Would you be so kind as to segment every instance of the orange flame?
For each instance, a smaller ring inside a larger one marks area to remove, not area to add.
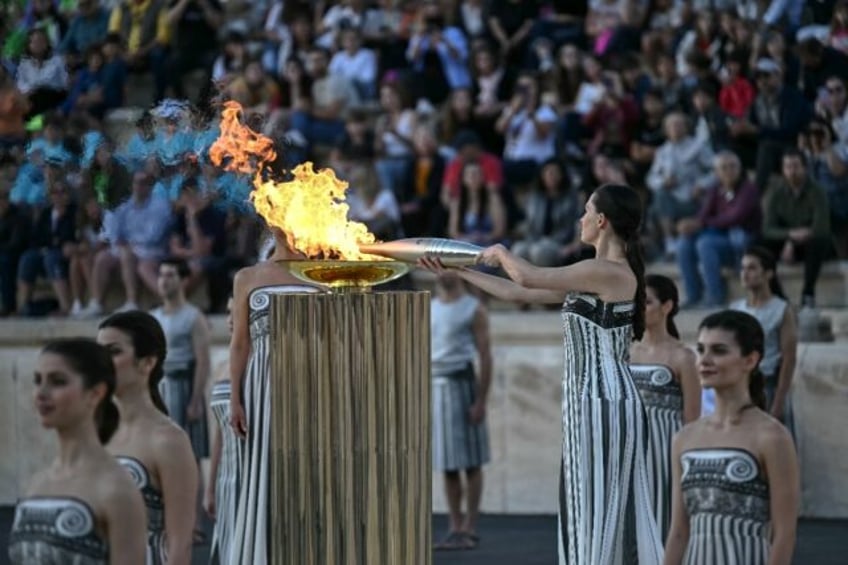
[[[290,246],[310,258],[327,259],[360,260],[373,257],[359,252],[359,245],[373,243],[375,238],[363,223],[348,221],[347,216],[349,207],[345,200],[346,182],[337,178],[331,168],[316,172],[310,162],[298,165],[292,171],[294,179],[284,182],[265,179],[263,173],[267,165],[276,158],[272,140],[258,133],[241,123],[241,105],[228,100],[222,113],[221,133],[210,149],[210,160],[217,166],[223,166],[226,170],[244,173],[255,173],[250,198],[256,210],[270,226],[278,227],[285,233]]]

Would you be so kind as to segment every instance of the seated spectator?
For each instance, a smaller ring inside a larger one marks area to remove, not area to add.
[[[667,141],[657,150],[654,161],[645,182],[652,192],[653,198],[653,213],[658,219],[662,231],[666,256],[674,257],[677,247],[675,227],[679,220],[694,216],[701,207],[702,197],[707,187],[714,182],[712,170],[713,152],[709,145],[703,143],[690,134],[686,116],[678,111],[666,116],[664,123]]]
[[[365,19],[366,5],[365,0],[344,0],[334,3],[323,15],[316,14],[321,17],[317,32],[319,36],[316,42],[320,47],[330,51],[335,51],[339,46],[341,32],[348,29],[360,29]]]
[[[24,120],[29,111],[30,104],[27,98],[17,87],[11,75],[0,64],[0,155],[19,149],[26,143],[26,133]]]
[[[832,48],[844,54],[848,55],[848,3],[844,0],[838,0],[833,8],[833,13],[828,38],[827,45]]]
[[[848,143],[848,95],[846,95],[846,82],[841,78],[835,75],[828,78],[826,82],[824,92],[820,94],[816,102],[816,116],[828,121],[835,135],[834,142]]]
[[[408,98],[398,82],[385,82],[380,89],[380,104],[384,113],[379,116],[376,123],[375,144],[375,152],[378,158],[375,164],[381,187],[389,190],[396,194],[400,193],[410,158],[413,154],[412,135],[416,125],[416,113],[410,106]]]
[[[508,184],[513,187],[530,183],[537,175],[539,165],[554,156],[556,151],[555,128],[558,117],[555,111],[542,97],[537,79],[528,73],[521,76],[516,83],[516,93],[508,107],[504,109],[495,126],[497,131],[504,135],[505,145],[503,156],[504,166],[504,175]]]
[[[376,84],[378,69],[378,61],[373,51],[362,46],[362,39],[361,32],[354,28],[342,29],[339,35],[341,49],[333,55],[329,65],[329,74],[343,77],[352,83],[357,90],[360,100],[373,100],[376,96]]]
[[[499,192],[488,189],[482,166],[474,161],[465,163],[462,169],[460,193],[451,198],[448,205],[448,234],[450,238],[468,242],[485,247],[504,242],[507,232],[507,217],[503,200]]]
[[[216,88],[223,91],[238,77],[242,75],[249,59],[245,35],[235,31],[230,31],[225,38],[221,52],[214,61],[211,76],[212,81]],[[263,64],[267,73],[272,73],[264,63]]]
[[[105,140],[97,147],[93,160],[90,165],[83,168],[83,195],[92,197],[98,206],[105,210],[112,210],[124,202],[130,195],[130,188],[132,184],[132,176],[127,168],[119,158],[115,155],[113,142]]]
[[[3,52],[10,59],[18,59],[25,51],[29,32],[35,29],[43,29],[47,35],[49,45],[53,48],[57,48],[67,29],[67,22],[65,17],[59,9],[58,2],[50,0],[30,0],[25,3],[23,19],[15,30],[10,33],[5,42]],[[17,2],[23,5],[25,2]]]
[[[345,123],[345,131],[336,142],[330,157],[331,166],[340,177],[347,177],[354,167],[363,162],[370,162],[376,157],[375,146],[375,134],[369,125],[367,116],[363,112],[351,111]]]
[[[433,104],[438,105],[445,101],[451,91],[458,88],[471,88],[471,79],[467,63],[468,53],[467,41],[459,27],[446,26],[439,2],[432,0],[426,0],[422,3],[419,13],[419,19],[407,48],[406,57],[412,69],[413,91]]]
[[[155,293],[157,289],[158,263],[166,254],[168,239],[172,222],[171,206],[167,200],[152,197],[153,179],[144,172],[136,172],[133,177],[132,196],[130,200],[118,206],[104,226],[104,239],[109,243],[109,247],[98,252],[95,258],[91,290],[91,299],[81,315],[87,317],[97,317],[103,313],[103,303],[113,271],[119,266],[126,299],[121,309],[126,310],[138,309],[138,276],[149,290]]]
[[[782,70],[778,63],[770,59],[761,59],[756,63],[755,71],[758,93],[746,119],[734,121],[730,126],[730,133],[738,142],[746,138],[756,142],[756,183],[761,193],[765,193],[771,176],[776,169],[782,154],[787,148],[794,147],[798,135],[805,128],[811,117],[811,106],[795,88],[784,84]]]
[[[126,46],[126,62],[129,70],[133,72],[152,72],[155,86],[154,101],[160,101],[165,97],[168,80],[166,65],[171,36],[171,27],[168,17],[167,3],[150,0],[122,0],[113,9],[110,16],[108,31],[119,35]]]
[[[29,243],[31,224],[30,217],[26,210],[11,202],[9,196],[9,191],[6,180],[0,180],[0,316],[5,316],[17,312],[16,284],[19,260],[21,255],[27,248]]]
[[[696,216],[680,219],[677,223],[677,231],[680,235],[678,250],[678,262],[682,275],[687,298],[683,306],[690,307],[701,305],[709,308],[724,306],[728,297],[722,272],[722,267],[738,268],[743,251],[759,233],[761,214],[758,191],[755,185],[747,181],[739,158],[732,152],[724,151],[715,156],[715,173],[718,183],[710,188],[705,196],[704,203]],[[701,304],[704,288],[706,286],[706,300]]]
[[[499,47],[501,57],[507,65],[514,68],[524,64],[531,30],[538,15],[539,9],[535,2],[528,2],[521,0],[495,0],[490,3],[487,22],[490,36],[495,39]]]
[[[68,96],[62,106],[63,112],[67,115],[73,113],[85,113],[99,120],[103,118],[108,111],[121,107],[123,103],[126,75],[126,68],[119,56],[114,51],[117,47],[112,44],[109,48],[97,46],[90,48],[86,55],[86,66],[77,74]],[[111,48],[112,59],[107,62],[104,52]]]
[[[826,46],[818,39],[813,36],[800,42],[797,49],[801,66],[798,88],[807,100],[814,100],[828,78],[835,75],[840,77],[844,80],[848,80],[848,55]]]
[[[581,242],[578,227],[579,220],[583,213],[584,202],[577,189],[570,186],[569,178],[562,163],[555,158],[541,165],[536,189],[531,192],[525,205],[526,219],[523,239],[516,241],[512,247],[514,253],[538,266],[551,267],[570,264],[582,258],[583,246]]]
[[[275,81],[265,73],[259,60],[251,59],[246,65],[242,74],[231,81],[225,91],[226,97],[239,103],[243,108],[246,114],[260,116],[266,124],[266,128],[270,129],[279,118],[279,111],[281,104],[281,95],[279,87]]]
[[[95,195],[83,200],[79,211],[77,223],[77,242],[72,246],[68,246],[71,251],[69,258],[69,277],[71,297],[73,301],[70,312],[72,319],[81,317],[91,283],[95,256],[100,251],[107,246],[100,236],[103,230],[104,212]]]
[[[639,121],[634,130],[634,134],[630,144],[629,157],[633,165],[636,177],[644,179],[651,167],[657,150],[665,141],[665,135],[663,129],[663,117],[665,112],[663,104],[663,94],[656,90],[649,90],[643,97]]]
[[[26,52],[17,69],[16,78],[18,89],[28,98],[30,105],[29,116],[34,116],[56,108],[63,102],[67,94],[69,76],[62,56],[53,54],[46,32],[42,29],[34,29],[29,32]]]
[[[715,89],[711,83],[707,82],[698,84],[694,89],[692,95],[692,104],[694,123],[694,135],[698,141],[707,145],[715,151],[729,148],[732,142],[728,123],[733,120],[719,106],[716,102]]]
[[[265,17],[261,36],[262,42],[262,63],[265,70],[270,76],[282,76],[286,63],[292,55],[293,45],[293,37],[289,26],[284,19],[285,9],[285,1],[277,0],[272,3]],[[231,30],[227,35],[232,38],[234,33],[243,36],[241,32],[235,32]]]
[[[344,131],[344,118],[351,107],[359,103],[359,96],[352,83],[347,78],[328,73],[329,53],[323,48],[314,48],[309,54],[307,69],[313,80],[310,96],[294,102],[298,105],[291,115],[291,127],[303,136],[310,148],[313,144],[332,145]]]
[[[558,102],[558,114],[562,115],[573,110],[577,102],[578,93],[585,79],[583,64],[581,60],[581,53],[578,47],[572,43],[568,43],[559,48],[556,61],[552,68],[547,70],[540,69],[543,73],[545,91],[552,91],[556,93]]]
[[[737,51],[730,54],[721,75],[722,85],[719,95],[719,106],[726,114],[736,119],[742,119],[747,116],[750,108],[754,101],[756,94],[754,87],[748,79],[745,72],[747,65],[746,54]]]
[[[361,165],[354,168],[350,174],[350,186],[347,197],[349,208],[348,216],[349,220],[364,223],[368,228],[379,240],[390,240],[397,239],[401,234],[401,215],[397,200],[394,193],[390,189],[382,188],[377,180],[372,167],[368,165]]]
[[[634,98],[624,88],[620,74],[612,72],[606,72],[602,81],[603,87],[600,99],[583,118],[583,126],[590,140],[587,151],[590,156],[600,151],[604,151],[623,157],[628,154],[629,146],[638,118],[638,106]]]
[[[804,261],[804,280],[801,299],[802,306],[815,306],[815,288],[821,268],[831,249],[830,210],[826,194],[823,189],[810,178],[802,155],[797,149],[788,149],[782,159],[783,176],[766,197],[762,235],[765,243],[784,263],[793,263],[800,260]]]
[[[170,256],[186,261],[190,272],[184,282],[186,293],[190,293],[206,280],[207,284],[211,311],[217,312],[222,310],[226,303],[227,296],[226,247],[227,242],[226,225],[226,213],[212,205],[211,195],[201,193],[196,179],[190,178],[183,183],[176,209],[176,214],[170,237],[169,248]]]
[[[440,200],[440,194],[445,168],[445,159],[439,154],[437,139],[432,129],[426,125],[417,127],[413,135],[414,154],[407,169],[407,177],[401,184],[399,203],[402,216],[402,228],[406,237],[429,236],[439,237],[444,236],[447,223],[447,213]]]
[[[668,54],[661,54],[656,60],[652,83],[652,87],[664,93],[664,104],[666,111],[681,110],[685,109],[687,102],[686,90],[680,76],[678,75],[674,57]]]
[[[438,132],[439,140],[445,145],[450,145],[459,133],[464,130],[473,131],[479,138],[482,145],[486,151],[496,154],[501,154],[503,149],[503,137],[497,132],[483,119],[475,114],[472,91],[466,88],[451,90],[448,100],[442,105],[438,121]]]
[[[487,9],[483,0],[461,0],[457,5],[455,19],[460,29],[469,40],[484,39],[489,32],[487,28],[486,13]]]
[[[99,0],[77,0],[77,13],[71,19],[69,28],[62,38],[57,50],[65,56],[68,66],[74,68],[83,63],[82,56],[92,47],[98,45],[104,41],[108,32],[109,14],[108,10],[101,6]]]
[[[827,123],[820,119],[815,119],[810,125],[806,132],[799,137],[799,148],[806,158],[811,179],[825,190],[828,199],[834,243],[838,257],[842,259],[848,258],[848,143],[834,143],[832,131]]]
[[[71,201],[70,189],[65,182],[53,182],[49,191],[50,205],[41,211],[33,227],[28,249],[21,255],[18,267],[18,295],[22,302],[19,311],[20,315],[29,316],[36,314],[32,301],[34,285],[39,276],[50,279],[59,305],[58,315],[67,315],[71,305],[68,275],[68,265],[76,240],[76,208]]]
[[[166,72],[175,97],[182,99],[186,98],[183,82],[188,73],[195,70],[204,71],[204,86],[198,94],[198,104],[205,104],[210,95],[209,82],[218,46],[218,31],[224,21],[224,11],[220,0],[172,0],[167,11],[167,20],[173,31],[173,38],[166,64]]]

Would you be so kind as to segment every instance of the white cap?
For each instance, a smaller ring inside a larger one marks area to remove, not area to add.
[[[760,58],[757,62],[754,69],[758,72],[762,72],[771,74],[780,72],[782,68],[779,64],[772,59],[768,58]]]

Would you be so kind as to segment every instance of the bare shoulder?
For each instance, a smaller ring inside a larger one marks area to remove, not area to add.
[[[680,341],[675,344],[671,350],[671,354],[672,360],[675,365],[675,369],[679,369],[683,367],[691,367],[696,363],[697,357],[694,351],[683,342]]]
[[[605,300],[612,301],[631,300],[639,284],[629,264],[605,259],[594,258],[581,261],[573,265],[577,274],[585,280],[587,285],[591,286],[593,292]]]
[[[97,471],[98,477],[96,482],[97,488],[97,494],[100,504],[105,507],[119,508],[123,505],[134,502],[140,494],[129,473],[113,457],[109,456],[99,463]]]
[[[176,450],[186,449],[191,451],[191,446],[190,441],[185,431],[169,420],[165,419],[165,421],[159,421],[155,427],[151,430],[151,444],[156,452],[157,459],[163,454],[167,455],[172,453]]]
[[[674,447],[680,452],[695,446],[698,438],[704,433],[704,421],[700,419],[691,422],[685,425],[674,435],[673,442]]]
[[[45,485],[47,477],[47,472],[44,470],[40,470],[35,473],[30,480],[27,486],[26,491],[26,496],[31,496],[39,494],[43,489]]]
[[[788,449],[794,450],[794,442],[791,435],[786,427],[778,420],[764,411],[760,411],[756,424],[756,441],[761,452],[766,453],[784,452]]]

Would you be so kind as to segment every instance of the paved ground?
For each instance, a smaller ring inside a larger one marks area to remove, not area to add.
[[[432,565],[551,565],[556,563],[556,545],[555,538],[556,518],[549,516],[512,516],[488,515],[482,517],[479,530],[482,537],[481,544],[476,550],[457,552],[436,552]],[[799,525],[799,535],[794,565],[844,565],[848,560],[848,521],[832,521],[802,520]],[[0,511],[0,565],[8,565],[6,548],[8,531],[11,525],[12,509],[4,506]],[[208,558],[208,547],[196,546],[193,565],[206,565]],[[441,516],[434,516],[434,537],[442,536],[447,520]]]

